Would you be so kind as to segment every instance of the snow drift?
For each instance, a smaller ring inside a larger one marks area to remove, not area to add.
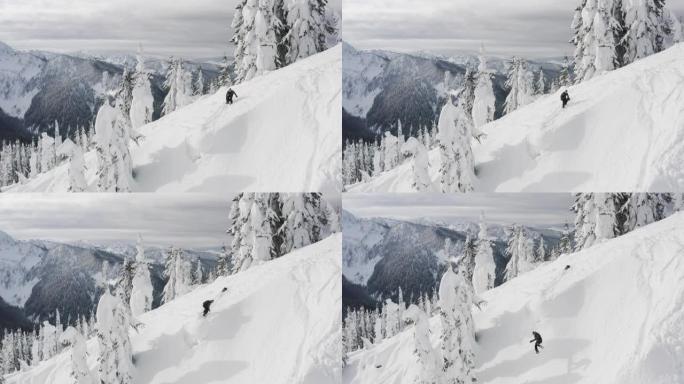
[[[134,177],[133,192],[221,192],[225,191],[336,192],[340,191],[341,137],[341,47],[338,46],[283,68],[232,87],[238,95],[237,103],[229,106],[225,102],[226,87],[137,130],[144,136],[140,146],[130,143]],[[66,192],[68,188],[67,163],[47,173],[42,174],[22,185],[16,185],[8,191],[21,192]],[[95,151],[85,154],[87,172],[88,190],[95,191],[97,182],[97,161]]]
[[[684,44],[679,44],[665,51],[577,85],[568,88],[571,100],[567,109],[561,109],[560,91],[545,97],[481,128],[488,136],[481,145],[473,141],[473,147],[477,177],[475,191],[518,192],[617,191],[658,192],[684,189],[684,68],[681,64],[684,59]],[[411,166],[408,162],[367,182],[350,186],[348,190],[356,192],[413,192],[411,185]],[[430,152],[430,176],[433,182],[433,190],[438,191],[440,160],[436,149]]]
[[[482,312],[474,310],[478,344],[476,351],[476,375],[479,382],[491,384],[536,383],[672,384],[684,382],[684,258],[684,213],[678,213],[671,217],[574,254],[565,255],[483,294],[482,298],[488,301]],[[413,352],[413,328],[409,327],[404,332],[369,349],[352,353],[343,374],[343,382],[350,384],[370,383],[377,384],[414,382],[418,369]],[[542,352],[537,356],[529,342],[533,330],[539,331],[544,340]],[[431,340],[434,347],[439,348],[440,325],[438,316],[431,319]]]
[[[139,317],[143,325],[139,332],[130,330],[136,368],[135,382],[149,384],[286,383],[319,384],[339,382],[341,373],[341,296],[340,263],[341,235],[337,234],[315,244],[230,277],[220,278]],[[70,349],[26,371],[7,376],[7,383],[28,383],[59,384],[69,382],[70,366]],[[94,338],[88,341],[88,364],[92,373],[97,374],[97,342]],[[215,300],[207,317],[202,317],[202,302],[209,299]],[[228,292],[220,293],[225,286]]]

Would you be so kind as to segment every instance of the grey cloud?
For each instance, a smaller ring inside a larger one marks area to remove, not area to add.
[[[233,45],[229,42],[232,35],[231,24],[237,0],[185,0],[172,2],[163,0],[127,0],[105,1],[79,0],[0,0],[0,40],[16,48],[63,52],[90,51],[101,53],[112,53],[135,52],[139,43],[143,43],[146,54],[159,56],[214,57],[232,53]],[[329,3],[332,9],[341,10],[341,0],[334,0]]]
[[[568,42],[571,36],[570,26],[577,2],[550,0],[489,0],[485,1],[469,0],[395,0],[391,2],[384,0],[345,0],[344,7],[343,31],[345,40],[361,49],[386,49],[406,52],[419,51],[430,51],[447,55],[463,52],[477,52],[481,43],[485,44],[489,54],[504,56],[520,55],[528,57],[544,57],[572,55],[573,49]],[[677,15],[684,16],[684,1],[669,1],[668,6]]]
[[[31,194],[27,195],[5,195],[0,198],[0,229],[19,239],[34,238],[68,242],[83,240],[99,242],[110,242],[115,241],[134,242],[138,233],[142,233],[147,243],[165,246],[174,245],[189,247],[213,247],[221,245],[229,239],[225,233],[231,196],[222,196],[187,194],[141,194],[119,195],[91,194],[64,194],[52,195]]]
[[[528,225],[557,225],[572,221],[573,216],[569,209],[573,201],[573,196],[569,194],[532,194],[518,193],[514,194],[498,193],[479,193],[460,195],[426,194],[346,194],[343,199],[344,208],[357,215],[364,217],[385,217],[403,219],[409,219],[428,218],[457,221],[462,220],[478,220],[480,212],[484,211],[489,221],[503,224],[522,223]]]

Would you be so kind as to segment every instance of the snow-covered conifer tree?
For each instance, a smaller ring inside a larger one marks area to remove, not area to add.
[[[231,270],[230,265],[230,257],[229,252],[226,246],[224,245],[221,252],[217,258],[216,273],[218,277],[225,276],[229,275]]]
[[[88,137],[83,126],[81,126],[78,133],[79,137],[79,142],[84,152],[88,151],[90,145]]]
[[[195,267],[192,275],[192,279],[193,285],[199,285],[203,283],[204,279],[204,271],[202,265],[201,259],[197,258],[195,263]]]
[[[603,72],[612,70],[620,66],[621,60],[617,52],[618,43],[621,38],[622,29],[619,27],[621,14],[619,6],[614,0],[583,0],[577,9],[571,27],[574,32],[572,41],[575,46],[575,72],[577,81],[583,81]]]
[[[127,256],[124,260],[120,270],[116,285],[116,294],[121,296],[123,303],[128,306],[130,303],[131,294],[133,289],[133,285],[132,284],[135,273],[135,269],[136,265],[133,259]]]
[[[495,106],[496,99],[493,90],[492,74],[490,70],[487,69],[487,64],[485,55],[484,46],[482,46],[480,50],[477,84],[474,93],[474,100],[472,112],[473,123],[475,128],[479,128],[488,123],[494,120]]]
[[[569,58],[565,57],[564,61],[561,67],[559,74],[558,83],[560,87],[565,87],[570,86],[573,82],[570,75],[570,65]]]
[[[47,321],[44,321],[40,333],[41,335],[42,353],[41,355],[44,361],[54,356],[57,352],[56,326],[55,327]]]
[[[70,346],[71,352],[70,361],[71,359],[71,376],[73,384],[95,384],[95,381],[91,374],[90,370],[87,363],[87,352],[86,339],[83,334],[73,327],[69,326],[62,335],[60,341],[63,346]]]
[[[54,167],[55,163],[55,154],[54,139],[47,135],[44,131],[41,135],[40,143],[40,147],[41,155],[40,153],[41,165],[41,172],[46,172],[50,170]]]
[[[472,281],[474,290],[477,295],[494,287],[496,275],[495,271],[496,267],[493,256],[493,249],[487,233],[487,226],[483,212],[480,219],[478,239],[476,245],[477,245],[475,261],[475,267]]]
[[[201,70],[201,66],[197,71],[194,82],[193,83],[193,95],[198,96],[204,95],[205,91],[205,83],[202,68]]]
[[[227,232],[232,235],[233,239],[231,245],[232,271],[234,273],[248,269],[255,262],[264,262],[283,255],[293,250],[318,241],[325,235],[330,234],[329,211],[327,204],[319,193],[280,194],[276,193],[243,193],[234,198],[229,216],[230,226]]]
[[[398,138],[394,136],[388,131],[386,131],[384,137],[384,143],[383,147],[384,151],[383,157],[384,161],[384,170],[386,171],[391,169],[399,165],[399,142]]]
[[[574,33],[572,40],[576,47],[575,54],[575,71],[577,81],[584,81],[598,74],[618,68],[665,49],[673,43],[680,41],[682,32],[679,22],[667,8],[664,0],[582,0],[575,13],[572,25]]]
[[[671,201],[671,197],[669,194],[649,193],[633,193],[629,195],[625,204],[621,206],[621,210],[625,215],[625,221],[622,233],[625,233],[635,229],[663,219],[666,215],[665,210]]]
[[[282,28],[282,21],[276,17],[274,0],[243,0],[237,4],[232,25],[234,32],[232,41],[236,46],[234,53],[237,83],[248,80],[254,77],[276,69],[280,64],[278,60],[278,41],[275,30]]]
[[[98,301],[97,312],[97,320],[96,327],[99,346],[98,365],[98,375],[101,384],[133,384],[133,372],[132,351],[128,329],[132,324],[131,320],[128,315],[128,311],[120,298],[111,294],[108,287]]]
[[[374,344],[380,344],[384,339],[384,319],[382,315],[382,313],[379,313],[376,318],[374,324]]]
[[[231,65],[229,61],[227,56],[224,55],[223,60],[219,68],[219,74],[216,79],[218,87],[229,86],[233,85],[231,70]]]
[[[540,263],[546,260],[547,251],[546,249],[545,242],[543,237],[540,237],[540,241],[535,251],[535,263]]]
[[[328,219],[327,204],[323,199],[321,193],[293,193],[281,195],[282,205],[282,214],[285,219],[283,253],[287,253],[291,251],[311,244],[319,241],[328,226]]]
[[[134,130],[152,121],[154,109],[154,99],[151,90],[150,74],[146,69],[144,63],[144,59],[142,55],[142,50],[140,47],[137,59],[137,65],[133,79],[132,98],[130,110],[130,117],[131,125]]]
[[[414,354],[420,367],[419,378],[415,383],[424,384],[440,384],[441,370],[439,366],[439,359],[431,344],[430,337],[430,329],[428,317],[420,308],[412,304],[403,315],[404,321],[412,323],[413,325]]]
[[[166,79],[164,85],[168,91],[163,103],[162,114],[166,115],[193,102],[193,98],[192,74],[184,68],[183,60],[179,58],[172,58],[166,75]]]
[[[505,85],[509,88],[509,92],[505,102],[504,113],[510,113],[521,107],[530,103],[534,100],[535,88],[533,71],[532,73],[528,68],[527,62],[523,59],[519,57],[514,57],[508,67],[508,77]]]
[[[125,70],[114,101],[114,108],[107,99],[98,112],[95,125],[97,135],[96,140],[96,147],[98,159],[98,190],[104,192],[130,192],[132,179],[132,162],[128,143],[132,140],[137,142],[139,136],[131,125],[130,115],[133,87],[133,76]]]
[[[542,69],[540,69],[537,80],[535,88],[536,88],[536,93],[538,94],[542,94],[542,95],[546,93],[546,84],[545,77],[544,73]]]
[[[412,175],[412,187],[418,192],[432,191],[432,183],[429,174],[429,170],[428,149],[414,137],[409,137],[409,138],[402,148],[404,156],[411,157]]]
[[[441,162],[440,173],[440,186],[442,192],[465,192],[472,191],[474,178],[474,162],[471,145],[472,138],[479,136],[473,125],[472,119],[466,112],[465,106],[466,102],[462,91],[452,92],[446,104],[442,109],[439,119],[439,131],[438,136]]]
[[[674,193],[673,196],[673,209],[676,213],[677,212],[684,210],[684,194],[680,193]]]
[[[34,366],[40,362],[44,360],[43,357],[43,347],[42,342],[41,327],[38,327],[35,334],[33,339],[33,343],[31,346],[31,365]]]
[[[523,273],[530,271],[535,267],[534,262],[535,258],[534,253],[533,246],[525,231],[524,227],[516,224],[511,228],[506,251],[509,256],[509,260],[506,266],[505,273],[505,279],[508,281]]]
[[[163,294],[163,302],[166,303],[188,292],[192,284],[192,264],[185,258],[181,249],[172,246],[167,253],[165,263],[164,275],[167,279],[167,283],[164,287]]]
[[[29,158],[30,170],[29,177],[32,178],[36,177],[41,171],[40,167],[41,163],[39,159],[39,152],[37,148],[37,144],[30,144],[30,160]]]
[[[558,246],[560,254],[568,254],[573,252],[574,248],[572,241],[570,230],[568,225],[566,223],[559,242],[559,246]]]
[[[399,333],[400,331],[399,305],[395,303],[390,299],[386,299],[386,300],[383,306],[385,329],[385,337],[389,338]]]
[[[69,180],[69,192],[84,192],[87,188],[87,183],[85,179],[85,162],[82,148],[68,138],[67,138],[57,150],[58,156],[65,156],[69,158],[68,174]]]
[[[576,214],[575,225],[575,249],[580,250],[606,239],[610,239],[618,236],[623,233],[625,218],[625,212],[621,210],[627,198],[626,194],[618,193],[585,193],[577,195],[573,210]]]
[[[136,317],[152,309],[153,293],[153,288],[149,268],[149,263],[145,256],[142,236],[139,235],[136,247],[137,252],[135,258],[135,273],[132,280],[132,289],[130,297],[130,307],[132,315]]]
[[[326,10],[327,0],[292,0],[287,3],[287,33],[286,37],[287,43],[287,65],[322,51],[326,49],[326,35],[327,31]]]
[[[624,33],[620,42],[625,56],[622,63],[627,64],[661,51],[668,47],[668,40],[676,39],[675,35],[677,32],[672,23],[677,18],[672,18],[664,0],[623,0],[621,5],[624,16]],[[678,30],[681,34],[681,26]]]
[[[472,293],[472,287],[466,280],[463,272],[456,274],[450,264],[440,280],[439,291],[440,320],[442,327],[442,333],[440,337],[442,356],[442,370],[445,383],[452,384],[470,383],[475,381],[474,372],[474,346],[475,342],[474,323],[472,319],[472,305],[482,301]]]

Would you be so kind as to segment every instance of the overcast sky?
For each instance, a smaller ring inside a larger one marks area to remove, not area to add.
[[[231,196],[221,196],[193,194],[154,194],[1,194],[0,199],[0,230],[18,239],[39,239],[69,242],[83,240],[103,244],[114,242],[135,242],[139,233],[143,235],[146,244],[161,246],[174,245],[189,248],[218,247],[228,240],[226,233]]]
[[[0,40],[18,49],[34,49],[59,52],[92,51],[103,53],[135,52],[140,42],[147,54],[164,56],[179,55],[186,57],[214,57],[233,52],[228,43],[231,35],[230,26],[236,0],[187,0],[175,1],[153,0],[0,0]]]
[[[515,193],[479,193],[475,194],[344,194],[343,199],[343,208],[360,217],[379,217],[409,220],[425,218],[457,222],[479,220],[480,212],[484,211],[489,222],[508,225],[516,223],[532,226],[553,226],[573,222],[574,214],[569,210],[574,201],[574,196],[570,194],[555,193],[537,194]]]
[[[489,54],[497,56],[552,57],[572,55],[573,47],[567,42],[570,38],[570,26],[578,0],[343,0],[343,39],[360,49],[383,49],[405,52],[426,51],[447,55],[459,52],[476,52],[483,42]],[[680,17],[684,16],[684,0],[668,0],[668,6]]]
[[[135,52],[140,42],[143,46],[146,54],[158,56],[175,55],[196,58],[217,57],[227,54],[232,55],[232,46],[229,42],[232,35],[231,23],[237,0],[183,0],[177,1],[155,0],[0,0],[0,40],[18,49],[32,49],[59,52],[87,51],[101,53]],[[340,9],[340,0],[332,0],[330,6]]]

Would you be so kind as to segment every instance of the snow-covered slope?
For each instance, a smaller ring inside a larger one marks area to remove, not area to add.
[[[650,192],[680,190],[684,189],[684,69],[684,44],[679,44],[661,53],[648,57],[628,66],[568,88],[571,99],[568,109],[561,109],[559,93],[548,95],[484,127],[487,137],[481,145],[473,142],[477,176],[476,190],[501,192],[606,191],[624,190]],[[379,191],[411,192],[411,166],[407,163],[367,182],[350,187],[350,191]],[[440,161],[438,151],[434,149],[430,154],[430,174],[434,183],[433,188],[438,189]]]
[[[488,302],[481,313],[474,309],[478,345],[476,352],[478,382],[493,384],[547,383],[658,384],[678,384],[684,382],[684,261],[684,212],[577,253],[564,256],[485,293],[482,297]],[[417,372],[416,359],[413,355],[412,327],[402,333],[368,350],[352,353],[343,374],[343,383],[397,384],[414,382]],[[542,352],[536,356],[529,341],[533,330],[539,331],[544,340]],[[440,329],[438,316],[431,319],[432,343],[438,349]]]
[[[142,384],[187,384],[191,383],[214,384],[284,383],[315,384],[339,383],[341,372],[341,300],[340,257],[341,235],[337,234],[320,242],[234,276],[220,278],[213,283],[198,288],[140,317],[143,326],[138,333],[130,331],[136,365],[135,382]],[[68,382],[70,371],[69,350],[25,372],[8,376],[8,383],[26,383],[59,384]],[[93,373],[97,372],[97,341],[93,338],[88,342],[89,364]],[[205,318],[201,317],[202,301],[214,299],[210,314]],[[229,290],[220,294],[224,286]]]
[[[215,94],[202,97],[196,102],[143,127],[139,131],[145,137],[139,146],[131,144],[135,181],[133,187],[135,191],[182,192],[266,191],[297,192],[311,191],[336,192],[340,190],[341,136],[341,47],[337,46],[284,68],[235,86],[238,97],[237,102],[230,106],[225,103],[225,87]],[[65,164],[47,173],[39,175],[24,185],[17,185],[9,190],[18,192],[35,191],[68,191],[67,165]],[[95,191],[97,163],[95,152],[91,151],[86,156],[89,190]]]

